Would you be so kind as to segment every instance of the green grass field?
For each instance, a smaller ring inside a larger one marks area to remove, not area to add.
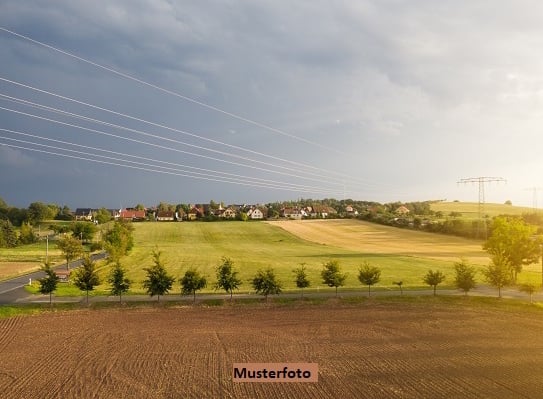
[[[296,290],[292,270],[302,263],[306,264],[311,284],[310,290],[332,290],[321,282],[320,273],[324,262],[335,258],[348,275],[344,289],[364,289],[357,278],[357,269],[365,260],[382,269],[381,282],[374,288],[398,290],[392,282],[402,280],[406,289],[429,288],[421,281],[428,269],[441,269],[448,277],[442,288],[453,286],[454,260],[444,260],[427,257],[404,255],[400,253],[379,253],[348,249],[304,240],[276,226],[258,222],[234,222],[216,223],[193,222],[189,223],[144,223],[134,224],[135,247],[129,255],[121,260],[128,272],[128,276],[134,283],[129,293],[144,294],[141,283],[145,277],[144,267],[152,266],[152,251],[156,248],[162,252],[162,259],[170,274],[178,278],[190,267],[195,267],[208,278],[208,287],[201,292],[214,292],[215,268],[225,255],[233,260],[243,282],[239,292],[251,292],[250,279],[258,269],[269,267],[274,268],[286,291]],[[539,267],[535,265],[520,275],[520,282],[540,280]],[[73,286],[62,284],[55,295],[76,295],[80,292]],[[375,232],[385,247],[389,239],[381,231],[382,226],[375,225]],[[410,249],[418,240],[409,241],[410,231],[401,230],[406,242],[401,244]],[[96,289],[95,295],[108,294],[108,284],[103,284]],[[104,282],[109,271],[109,266],[101,263],[100,274]],[[464,245],[457,245],[459,259],[463,255]],[[176,280],[173,292],[180,292],[180,286]],[[448,240],[448,236],[436,236],[436,240]],[[482,283],[482,274],[478,278]]]
[[[346,288],[359,288],[360,284],[357,279],[357,268],[364,260],[383,268],[383,285],[391,286],[394,280],[403,279],[406,285],[421,285],[417,274],[423,273],[429,268],[451,268],[449,263],[428,259],[416,259],[406,256],[392,256],[359,252],[302,240],[280,228],[264,223],[227,222],[229,223],[159,223],[135,225],[135,238],[136,244],[132,254],[123,263],[130,270],[129,278],[140,282],[145,276],[142,267],[152,265],[151,251],[156,247],[163,253],[164,261],[171,273],[178,277],[191,266],[195,267],[207,276],[213,284],[215,280],[215,268],[221,261],[221,257],[226,256],[232,259],[244,282],[241,291],[251,291],[249,280],[259,268],[273,267],[279,279],[283,282],[285,289],[295,289],[292,270],[305,262],[313,288],[325,289],[321,282],[320,273],[323,263],[332,259],[337,259],[348,274]],[[210,286],[207,291],[212,291]]]
[[[134,223],[135,246],[131,253],[121,261],[128,272],[128,276],[134,283],[129,293],[140,294],[144,293],[141,283],[145,277],[144,267],[152,266],[152,251],[156,248],[163,253],[162,258],[169,272],[178,278],[190,267],[195,267],[208,278],[208,287],[202,292],[212,292],[215,281],[215,268],[224,256],[232,259],[244,282],[239,292],[251,292],[250,279],[259,268],[273,267],[285,290],[295,290],[292,270],[302,263],[306,264],[311,284],[310,290],[330,290],[321,283],[320,273],[324,262],[334,259],[339,261],[342,268],[348,275],[344,289],[362,289],[357,277],[358,267],[365,261],[380,268],[383,272],[377,289],[398,289],[392,282],[402,280],[406,289],[426,288],[421,279],[428,269],[439,269],[449,277],[441,287],[453,288],[454,262],[465,256],[480,269],[489,262],[481,247],[482,242],[350,220],[318,221],[303,221],[301,227],[309,230],[289,232],[278,226],[269,223],[247,222]],[[38,268],[45,258],[45,241],[11,249],[0,249],[0,279]],[[463,213],[463,217],[476,216],[478,203],[442,202],[431,205],[433,210],[440,210],[446,214],[454,211]],[[527,265],[519,276],[519,283],[533,282],[537,284],[541,281],[541,265]],[[505,213],[520,214],[531,209],[497,204],[487,204],[486,209],[493,215]],[[80,291],[69,285],[61,284],[56,295],[79,295]],[[62,263],[61,253],[50,243],[49,254],[54,263]],[[102,281],[106,281],[110,266],[102,263],[99,265]],[[108,287],[105,283],[98,287],[95,294],[108,294]],[[175,282],[174,292],[180,292],[179,283]],[[478,280],[483,284],[483,276],[479,273]]]
[[[37,270],[41,266],[45,260],[47,250],[45,241],[40,241],[36,243],[12,248],[0,248],[0,280]],[[62,262],[62,254],[51,241],[49,244],[49,260],[54,263],[58,263]]]

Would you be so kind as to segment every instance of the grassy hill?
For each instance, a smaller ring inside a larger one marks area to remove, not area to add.
[[[220,264],[223,256],[232,258],[243,282],[240,292],[252,292],[250,280],[259,268],[273,267],[285,290],[296,290],[292,270],[302,263],[306,264],[312,290],[333,290],[322,284],[320,273],[325,262],[334,259],[339,261],[343,270],[348,275],[344,289],[363,289],[357,278],[359,266],[366,261],[382,270],[381,280],[376,288],[396,290],[395,281],[403,281],[404,287],[414,289],[427,288],[421,280],[428,269],[439,269],[448,276],[442,287],[454,287],[454,262],[464,257],[477,266],[480,271],[489,261],[480,241],[391,227],[357,220],[347,219],[342,220],[321,220],[266,222],[197,222],[167,223],[151,222],[134,224],[134,235],[135,245],[130,254],[122,259],[122,264],[127,270],[127,275],[133,282],[131,293],[144,294],[141,283],[145,277],[144,268],[152,265],[152,250],[158,249],[169,272],[179,279],[189,267],[195,267],[208,278],[208,286],[203,292],[214,293],[215,267]],[[539,283],[541,276],[540,264],[527,266],[519,276],[519,283],[532,282]],[[107,294],[109,288],[106,281],[110,266],[101,263],[99,272],[104,283],[96,289],[98,294]],[[62,285],[56,295],[81,295],[80,291],[72,286]],[[180,293],[179,281],[175,282],[173,293]],[[482,274],[478,273],[478,282],[483,283]]]
[[[128,277],[135,282],[131,291],[135,293],[144,293],[140,283],[145,277],[143,268],[152,265],[152,252],[155,248],[162,251],[164,263],[171,274],[179,278],[191,266],[195,267],[208,277],[208,286],[203,292],[214,292],[215,268],[221,261],[221,257],[226,256],[232,259],[244,282],[239,292],[251,292],[249,280],[259,268],[273,267],[286,290],[296,290],[292,270],[305,262],[314,291],[330,289],[322,284],[320,274],[324,262],[336,258],[348,276],[345,289],[363,289],[357,278],[358,267],[365,261],[382,269],[382,277],[378,287],[389,289],[398,289],[392,282],[402,280],[406,288],[427,288],[422,282],[422,276],[430,269],[441,269],[448,277],[443,286],[453,287],[454,261],[466,256],[481,268],[487,261],[486,254],[482,251],[480,242],[453,237],[400,229],[353,220],[337,220],[333,221],[287,221],[286,225],[308,227],[311,231],[308,235],[299,231],[294,234],[286,230],[286,226],[257,222],[236,222],[214,223],[197,222],[185,223],[135,223],[135,247],[129,256],[123,259],[122,263],[128,270]],[[520,275],[520,281],[539,281],[540,277],[538,265]],[[104,280],[110,267],[102,267],[101,273]],[[180,292],[179,283],[175,282],[175,292]],[[107,291],[107,285],[102,285],[98,290]]]

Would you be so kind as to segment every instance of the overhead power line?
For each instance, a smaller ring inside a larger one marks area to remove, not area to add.
[[[227,111],[217,107],[197,100],[173,91],[148,82],[117,70],[97,63],[56,47],[50,45],[37,40],[2,27],[0,27],[0,30],[12,35],[62,54],[93,66],[100,69],[107,71],[116,75],[162,92],[195,104],[216,112],[226,115],[230,117],[253,125],[298,141],[330,151],[331,150],[340,154],[344,154],[344,152],[338,150],[306,139],[286,132],[268,125]]]
[[[122,140],[124,140],[146,145],[161,149],[187,154],[193,156],[234,165],[262,171],[272,173],[298,178],[322,182],[322,179],[313,178],[292,173],[288,173],[264,168],[256,166],[226,160],[192,152],[144,141],[118,135],[99,130],[81,126],[44,117],[4,107],[0,107],[0,110],[4,110],[10,112],[62,125],[79,129],[93,133],[104,135]]]
[[[270,167],[287,170],[291,172],[306,174],[311,175],[329,183],[339,185],[342,183],[330,181],[331,177],[327,177],[316,173],[270,163],[219,150],[213,149],[198,145],[149,133],[136,129],[126,127],[77,114],[65,111],[55,108],[17,98],[0,93],[0,99],[4,99],[8,101],[23,105],[74,118],[126,131],[153,138],[167,141],[171,143],[175,143],[202,150],[247,161],[252,162]],[[10,110],[5,107],[4,110]],[[10,111],[15,112],[15,110]]]
[[[50,142],[58,143],[65,146],[61,147],[47,145],[33,141],[15,139],[8,137],[0,137],[0,139],[42,147],[102,158],[110,160],[135,164],[147,167],[152,167],[186,173],[190,173],[197,176],[216,177],[222,179],[228,179],[240,182],[245,182],[252,183],[256,186],[263,186],[290,189],[294,191],[306,191],[328,193],[337,193],[337,191],[329,190],[318,187],[280,181],[251,177],[203,168],[199,168],[171,162],[165,161],[103,149],[40,136],[23,132],[0,128],[1,131],[17,135]],[[130,158],[133,159],[126,159],[75,150],[66,147],[70,146]],[[192,169],[191,172],[181,168]],[[141,162],[143,161],[149,161],[153,163]],[[131,160],[138,159],[136,161]]]
[[[354,174],[346,171],[342,173],[335,171],[286,159],[218,141],[185,131],[131,116],[63,96],[4,78],[0,78],[0,80],[64,100],[129,119],[210,142],[218,145],[272,159],[287,164],[296,166],[296,168],[289,168],[283,165],[273,164],[227,152],[208,148],[178,141],[177,144],[192,146],[204,151],[212,151],[223,156],[234,157],[274,168],[293,171],[293,173],[282,173],[278,171],[204,155],[147,142],[128,138],[55,120],[4,108],[7,111],[73,127],[91,132],[155,147],[155,148],[169,150],[207,159],[266,172],[279,174],[293,178],[317,181],[321,184],[325,183],[331,186],[343,186],[345,191],[345,177],[350,184],[379,187],[381,192],[389,191],[393,186],[381,183],[362,181]],[[106,66],[97,63],[10,30],[0,26],[1,31],[75,59],[116,75],[162,92],[196,104],[239,120],[297,140],[303,141],[304,143],[340,153],[342,152],[316,142],[307,140],[251,119],[243,117],[164,88]],[[56,112],[66,116],[82,119],[88,122],[106,125],[108,123],[79,115],[60,110],[53,111],[52,107],[40,104],[32,105],[48,112]],[[135,129],[130,129],[120,125],[108,124],[109,127],[135,132]],[[30,106],[30,101],[12,98],[14,102]],[[154,134],[154,139],[171,140]],[[307,169],[322,172],[311,174]],[[303,174],[315,176],[317,178],[309,178]]]
[[[295,188],[284,186],[258,184],[237,180],[231,180],[223,178],[204,176],[195,176],[184,172],[160,169],[156,167],[149,167],[142,163],[133,162],[128,164],[91,158],[96,155],[72,150],[71,152],[83,154],[81,155],[74,155],[46,150],[25,146],[5,143],[0,142],[0,146],[2,146],[36,152],[57,156],[98,163],[152,172],[185,177],[196,179],[253,187],[265,188],[295,192],[320,193],[320,190],[317,191],[309,189]],[[41,146],[55,149],[54,146],[41,145]],[[62,151],[69,151],[71,150],[60,149]]]
[[[125,118],[142,123],[174,132],[209,142],[215,144],[265,157],[298,166],[298,167],[307,168],[320,171],[331,175],[342,176],[342,175],[336,172],[324,169],[303,163],[286,159],[238,146],[234,145],[186,131],[132,116],[127,114],[121,113],[107,108],[101,107],[58,94],[8,79],[0,77],[0,81],[2,81],[37,92],[45,94],[67,101]]]
[[[155,169],[139,166],[122,164],[114,162],[99,160],[91,158],[60,153],[17,145],[4,143],[0,143],[1,147],[2,146],[36,152],[63,157],[93,162],[103,164],[123,167],[140,170],[171,175],[186,177],[217,182],[226,182],[221,179],[206,177],[197,177],[182,173]],[[228,183],[254,187],[256,186],[253,184],[242,182],[228,182]],[[267,188],[278,189],[289,191],[300,191],[298,190],[289,190],[284,188],[274,187],[269,187]]]

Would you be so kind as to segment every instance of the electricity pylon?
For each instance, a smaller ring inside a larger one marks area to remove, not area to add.
[[[479,220],[477,226],[477,238],[480,238],[481,222],[483,218],[485,199],[485,184],[493,182],[506,182],[505,178],[499,177],[478,177],[474,178],[465,178],[461,179],[457,182],[458,184],[463,183],[463,184],[472,183],[478,183],[479,192],[478,211],[478,218]],[[485,221],[484,226],[485,240],[487,231],[486,226],[486,219]]]

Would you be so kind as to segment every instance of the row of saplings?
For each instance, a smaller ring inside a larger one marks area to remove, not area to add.
[[[144,269],[147,278],[142,282],[143,287],[150,296],[156,296],[159,302],[161,295],[165,295],[171,290],[176,278],[168,274],[161,258],[161,252],[156,250],[152,252],[154,265]],[[87,256],[83,258],[82,266],[74,270],[72,281],[76,287],[86,292],[87,304],[89,299],[89,292],[101,283],[94,261]],[[242,285],[242,280],[238,276],[238,272],[234,269],[232,260],[223,256],[221,264],[216,267],[216,280],[215,289],[221,289],[230,294],[231,300],[234,291]],[[263,270],[259,270],[250,281],[255,293],[263,295],[267,299],[269,295],[279,295],[282,291],[282,283],[277,279],[273,268],[268,268]],[[455,264],[455,286],[466,294],[476,286],[476,269],[463,259]],[[194,268],[189,268],[179,280],[182,295],[192,295],[195,302],[197,292],[207,287],[207,279]],[[126,276],[126,272],[117,260],[113,266],[107,280],[110,286],[110,293],[122,300],[122,295],[128,291],[132,283]],[[343,273],[338,261],[330,260],[324,264],[321,273],[323,283],[336,289],[336,297],[338,292],[338,288],[343,286],[348,275]],[[358,271],[358,279],[360,283],[368,286],[368,296],[371,296],[371,287],[379,282],[381,278],[381,271],[378,267],[372,266],[365,261]],[[504,268],[494,268],[490,266],[483,272],[487,282],[496,287],[501,298],[501,288],[508,284],[510,280],[510,271]],[[53,293],[56,289],[60,279],[48,263],[43,268],[47,276],[39,280],[39,293],[48,294],[51,302]],[[303,298],[303,290],[311,285],[305,265],[301,264],[298,268],[293,270],[296,285],[301,291]],[[445,280],[446,276],[440,271],[429,270],[423,278],[424,283],[432,287],[435,296],[437,286]],[[530,294],[530,300],[537,287],[529,284],[519,287],[524,291]],[[394,284],[398,286],[403,295],[403,281],[395,281]]]

